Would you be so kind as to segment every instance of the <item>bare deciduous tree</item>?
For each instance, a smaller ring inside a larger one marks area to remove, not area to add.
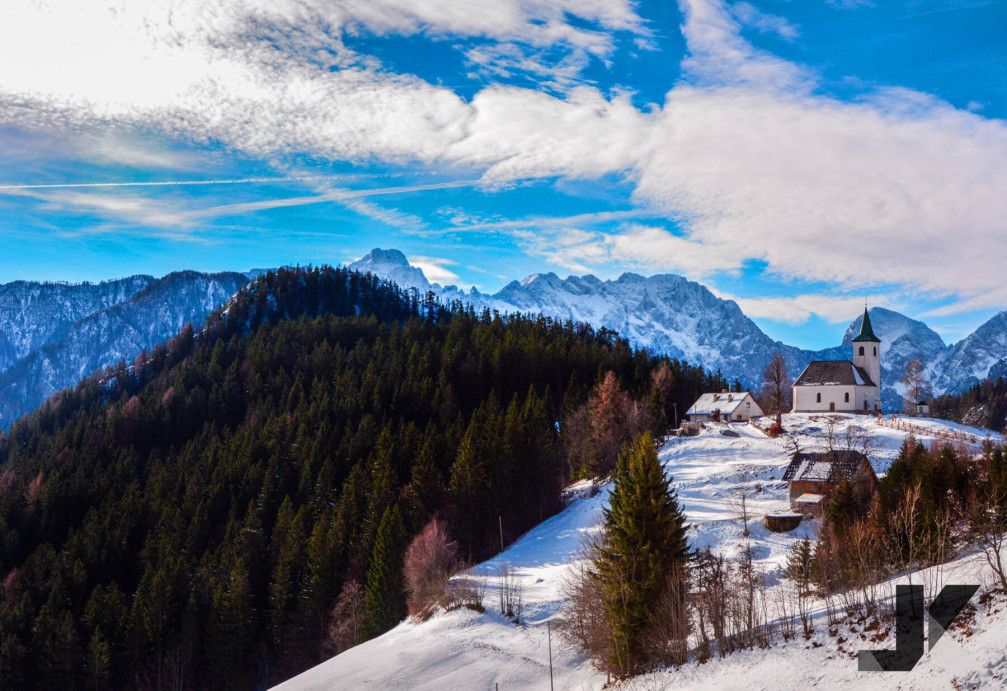
[[[351,580],[343,586],[332,611],[329,632],[329,640],[333,650],[337,654],[354,646],[360,642],[360,631],[366,616],[365,610],[366,594],[364,588],[355,580]]]
[[[913,412],[917,403],[930,398],[931,394],[931,385],[925,374],[925,367],[921,360],[915,359],[906,364],[902,379],[902,383],[906,389],[905,408],[907,412]]]
[[[429,522],[410,544],[405,553],[403,574],[407,593],[407,608],[411,617],[421,621],[429,618],[437,606],[447,605],[449,598],[448,587],[451,575],[458,567],[457,543],[451,540],[445,522],[435,518]]]
[[[735,487],[732,491],[730,501],[730,505],[737,515],[742,520],[743,526],[743,536],[748,537],[750,533],[748,525],[750,514],[749,500],[753,492],[750,482],[750,477],[748,471],[742,471],[737,477],[737,481]]]
[[[786,360],[781,352],[776,352],[763,372],[764,380],[761,397],[765,406],[765,412],[776,415],[776,425],[782,428],[782,414],[789,410],[792,382],[787,371]]]
[[[898,508],[893,516],[893,523],[899,533],[905,541],[905,550],[900,550],[902,557],[902,563],[907,573],[908,583],[912,586],[912,569],[918,558],[920,546],[919,542],[919,526],[921,518],[921,487],[918,483],[910,487],[907,487]]]

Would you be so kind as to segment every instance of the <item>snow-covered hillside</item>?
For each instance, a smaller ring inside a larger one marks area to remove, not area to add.
[[[65,283],[18,281],[0,285],[0,372],[37,348],[63,335],[78,321],[89,315],[125,301],[155,280],[152,276],[139,275],[98,283],[69,284]]]
[[[546,688],[549,681],[547,624],[563,606],[563,582],[577,558],[584,536],[599,528],[610,487],[606,486],[597,494],[574,500],[564,512],[537,526],[501,554],[473,569],[487,577],[486,614],[463,609],[437,615],[425,623],[404,622],[385,635],[356,647],[284,683],[279,689],[494,689]],[[660,450],[660,459],[674,483],[691,525],[690,541],[734,558],[747,543],[731,500],[741,483],[753,490],[751,540],[759,568],[768,574],[771,587],[778,586],[787,553],[796,540],[817,530],[817,521],[809,522],[790,533],[769,533],[759,520],[764,512],[788,509],[786,484],[780,479],[788,461],[790,445],[783,439],[770,439],[751,426],[731,426],[739,437],[722,436],[725,426],[711,426],[698,437],[670,439]],[[817,685],[826,688],[871,682],[870,688],[894,688],[896,683],[925,686],[936,673],[943,689],[960,669],[951,670],[943,654],[952,649],[952,644],[925,659],[914,672],[895,676],[858,674],[856,660],[837,650],[835,641],[819,631],[816,647],[800,638],[786,646],[743,653],[703,665],[694,663],[639,681],[639,688],[792,688]],[[605,683],[605,676],[553,635],[554,681],[557,689],[597,689]],[[513,567],[522,584],[525,606],[522,625],[515,625],[493,612],[499,569],[504,563]],[[839,434],[849,425],[865,425],[880,445],[871,460],[880,473],[888,469],[906,434],[880,425],[873,419],[840,415]],[[1007,620],[989,622],[989,632],[972,637],[964,647],[983,664],[1007,667],[999,635],[1007,630]],[[824,417],[785,416],[784,427],[795,432],[804,451],[823,446]],[[976,557],[962,559],[960,569],[978,569]],[[925,425],[935,432],[952,426],[932,420]],[[922,435],[921,441],[930,444],[937,437]],[[972,429],[972,433],[985,437],[986,432]]]

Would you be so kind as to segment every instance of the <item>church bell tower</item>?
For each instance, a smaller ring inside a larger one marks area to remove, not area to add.
[[[865,307],[860,333],[853,340],[853,363],[864,370],[870,377],[874,385],[878,387],[880,393],[881,382],[880,378],[881,374],[880,369],[881,341],[873,331],[867,308]]]

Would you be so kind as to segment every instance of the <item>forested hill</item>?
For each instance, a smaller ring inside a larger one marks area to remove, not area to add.
[[[378,634],[402,618],[401,552],[434,513],[445,518],[464,555],[476,560],[499,548],[498,516],[507,542],[558,509],[560,489],[571,475],[610,469],[617,443],[640,426],[660,430],[674,402],[683,409],[704,388],[724,386],[724,381],[682,364],[635,353],[615,335],[542,319],[480,315],[418,299],[368,275],[323,267],[268,273],[243,290],[199,332],[188,329],[163,346],[60,394],[12,428],[0,443],[0,678],[4,688],[159,687],[252,688],[287,677],[333,653],[328,635],[335,598],[348,582],[366,588],[366,624],[359,638]],[[560,437],[556,422],[569,420],[579,439]]]

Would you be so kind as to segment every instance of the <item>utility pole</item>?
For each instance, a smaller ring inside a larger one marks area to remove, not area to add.
[[[502,527],[502,516],[498,515],[498,522],[500,538],[501,554],[504,550],[504,541]]]
[[[674,411],[675,429],[678,429],[679,426],[678,421],[677,406],[677,402],[673,402]]]
[[[549,658],[550,680],[550,691],[554,691],[553,678],[553,665],[551,647],[551,621],[547,621],[547,632],[548,642]]]

